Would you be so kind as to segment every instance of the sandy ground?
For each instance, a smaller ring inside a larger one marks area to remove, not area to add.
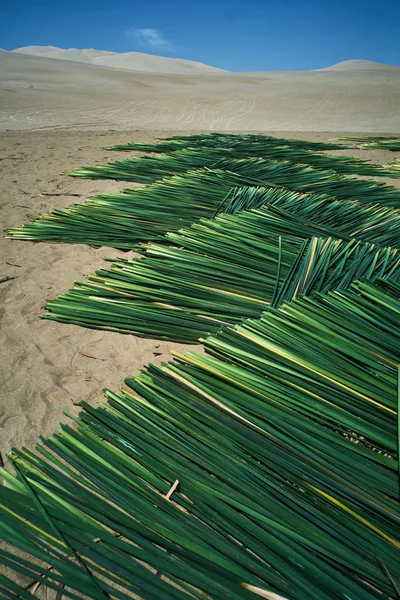
[[[120,53],[90,49],[83,50],[75,49],[63,49],[52,46],[29,46],[16,49],[13,52],[42,57],[68,61],[88,63],[94,65],[110,68],[115,68],[133,71],[148,72],[180,73],[223,72],[224,70],[201,63],[192,61],[146,54],[138,52],[132,52]]]
[[[0,354],[0,448],[3,454],[13,446],[33,446],[39,433],[47,436],[55,431],[63,408],[74,411],[73,401],[84,398],[93,403],[101,401],[103,387],[119,388],[127,375],[149,362],[168,358],[170,347],[184,349],[180,345],[85,329],[72,326],[64,326],[39,319],[44,301],[69,288],[74,280],[100,267],[103,258],[128,255],[109,248],[96,249],[86,246],[38,243],[19,243],[1,238],[0,280],[6,277],[12,278],[0,284],[1,310]],[[46,211],[55,206],[64,207],[99,192],[117,191],[125,187],[123,183],[112,181],[84,181],[60,175],[61,170],[117,158],[115,154],[98,149],[102,144],[120,143],[134,138],[140,140],[150,139],[148,135],[45,133],[36,133],[4,134],[0,134],[0,167],[2,175],[2,225],[7,227],[24,223],[32,216]]]
[[[23,55],[0,51],[0,130],[52,130],[56,129],[91,130],[191,130],[195,129],[222,130],[351,131],[400,133],[399,107],[400,103],[400,67],[367,69],[333,70],[298,72],[165,74],[134,72],[60,60]]]
[[[102,400],[101,388],[119,389],[127,376],[149,362],[169,359],[170,348],[185,349],[181,345],[86,329],[39,319],[44,301],[66,291],[76,280],[98,268],[105,257],[115,257],[127,254],[108,248],[95,249],[88,246],[22,242],[1,238],[0,279],[11,278],[0,283],[1,305],[0,360],[0,450],[4,456],[12,446],[33,448],[39,434],[50,436],[56,429],[64,408],[74,412],[78,410],[74,403],[82,398],[96,405]],[[0,166],[2,181],[1,223],[5,228],[22,224],[31,217],[55,207],[64,207],[96,193],[116,191],[126,187],[123,182],[86,180],[61,176],[62,171],[118,158],[116,153],[100,150],[101,146],[134,141],[145,141],[162,132],[103,133],[97,132],[6,132],[0,134]],[[356,151],[352,153],[385,164],[400,154],[376,151]],[[327,140],[332,134],[309,132],[290,135],[310,139]]]

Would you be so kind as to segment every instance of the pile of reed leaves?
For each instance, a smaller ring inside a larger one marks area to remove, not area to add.
[[[251,170],[252,165],[270,167],[269,162],[273,161],[279,172],[280,161],[284,163],[283,167],[290,165],[296,170],[301,169],[305,165],[324,171],[324,179],[340,174],[355,174],[369,176],[377,176],[399,178],[400,174],[398,170],[389,166],[375,165],[361,159],[345,156],[328,155],[307,150],[256,144],[241,144],[236,147],[206,148],[202,147],[179,150],[154,156],[146,156],[125,159],[92,167],[83,167],[67,173],[72,176],[99,179],[118,179],[148,184],[169,175],[185,172],[191,169],[206,167],[215,167],[220,168],[220,162],[222,158],[227,170],[236,171],[236,160],[256,158],[263,161],[259,163],[248,163]],[[246,167],[246,163],[242,163],[239,167]],[[286,187],[283,181],[281,187]],[[247,176],[252,176],[250,171]]]
[[[123,160],[94,167],[85,167],[69,173],[74,176],[103,179],[119,179],[141,183],[151,183],[163,177],[202,167],[208,167],[235,173],[242,178],[242,185],[250,181],[273,187],[280,187],[295,191],[324,193],[340,199],[351,199],[371,203],[377,203],[388,206],[400,207],[400,189],[377,181],[352,178],[343,176],[331,170],[316,169],[307,165],[299,164],[289,161],[265,160],[261,158],[250,158],[238,159],[230,156],[223,158],[220,152],[216,151],[211,155],[212,149],[205,152],[198,150],[182,150],[169,154]]]
[[[287,161],[277,161],[254,158],[233,160],[228,158],[218,161],[218,169],[233,171],[242,177],[242,185],[246,185],[246,178],[260,181],[265,186],[279,187],[305,193],[322,193],[343,200],[356,200],[360,202],[373,203],[394,207],[400,207],[400,189],[390,185],[372,180],[364,180],[342,176],[332,171],[316,169],[306,165],[301,165]]]
[[[272,190],[261,186],[257,187],[246,186],[241,188],[233,188],[225,197],[215,213],[236,214],[242,211],[269,207],[286,219],[287,223],[297,223],[299,232],[307,232],[312,226],[314,235],[325,235],[345,239],[354,238],[375,243],[382,246],[400,247],[400,212],[395,209],[383,207],[378,204],[367,205],[356,201],[346,200],[340,200],[321,194],[301,194],[280,189]],[[286,227],[282,224],[282,233],[286,231]]]
[[[212,217],[226,196],[234,188],[245,185],[268,187],[266,191],[258,193],[256,203],[251,196],[242,196],[241,208],[257,206],[273,197],[277,206],[282,198],[286,210],[300,212],[300,204],[304,204],[304,211],[315,209],[319,199],[318,220],[329,208],[331,221],[336,207],[341,212],[334,227],[343,230],[344,212],[348,213],[349,223],[356,221],[354,236],[362,228],[365,232],[363,239],[397,246],[400,239],[398,235],[399,223],[397,210],[390,208],[400,204],[400,190],[374,182],[352,179],[283,162],[263,161],[259,158],[241,161],[230,161],[220,169],[201,169],[170,177],[148,186],[125,190],[121,192],[94,196],[83,203],[75,204],[64,210],[54,210],[50,213],[38,216],[24,226],[7,229],[7,236],[14,239],[34,241],[52,241],[107,246],[123,249],[132,249],[137,242],[159,239],[167,231],[176,231],[202,217]],[[297,195],[281,188],[275,192],[276,186],[285,186],[291,190],[301,190]],[[229,203],[225,203],[222,210],[230,210]],[[227,167],[236,168],[236,172],[229,171]]]
[[[0,489],[0,539],[18,550],[0,546],[0,563],[73,600],[184,599],[253,600],[258,596],[275,600],[392,600],[399,594],[400,558],[398,367],[400,360],[400,275],[399,222],[400,190],[376,182],[354,179],[294,162],[310,156],[318,167],[332,163],[343,169],[373,169],[370,163],[309,152],[318,147],[261,136],[212,134],[169,138],[156,149],[173,153],[100,166],[96,174],[147,182],[170,175],[151,186],[96,197],[9,231],[9,237],[132,248],[140,241],[141,259],[115,261],[48,305],[45,318],[97,328],[191,343],[204,342],[205,356],[192,352],[160,366],[151,365],[126,381],[127,388],[119,393],[105,390],[106,402],[96,409],[82,401],[82,413],[37,447],[36,452],[15,449],[8,455],[16,474],[1,470],[5,483]],[[33,594],[0,574],[0,598],[34,598]],[[239,158],[252,151],[281,159]]]
[[[395,139],[383,140],[372,142],[364,143],[360,145],[360,148],[371,149],[371,148],[378,149],[394,151],[400,151],[400,138],[393,138]]]
[[[7,229],[7,236],[14,239],[34,241],[51,241],[86,244],[98,246],[108,246],[130,250],[139,242],[157,239],[164,236],[166,231],[176,231],[202,217],[212,217],[221,201],[232,188],[241,184],[243,180],[239,175],[220,170],[198,170],[167,178],[150,186],[127,189],[120,192],[94,196],[83,203],[75,204],[64,210],[55,210],[48,214],[41,215],[21,227]],[[260,183],[254,180],[253,184]]]
[[[346,136],[337,139],[342,140],[349,141],[362,142],[356,147],[363,149],[370,149],[370,148],[386,150],[395,151],[400,151],[400,136],[367,136],[369,137],[361,136]]]
[[[75,283],[75,287],[44,305],[48,311],[43,317],[61,322],[155,338],[187,343],[196,343],[200,337],[219,330],[221,326],[239,322],[242,318],[258,316],[272,304],[276,306],[284,300],[300,294],[309,294],[314,290],[324,291],[348,287],[356,279],[365,277],[370,280],[389,277],[400,281],[400,254],[398,250],[350,240],[315,238],[308,242],[319,230],[311,225],[300,227],[298,221],[269,207],[232,216],[223,214],[214,220],[203,220],[186,230],[169,234],[166,239],[174,245],[145,244],[146,259],[117,260],[107,269],[99,269],[85,281]],[[280,300],[275,299],[275,291],[281,283]]]
[[[273,144],[268,140],[261,142],[247,142],[241,141],[229,146],[212,147],[206,146],[192,147],[188,146],[181,148],[186,152],[197,152],[207,156],[207,160],[217,159],[218,153],[225,158],[230,155],[235,158],[241,158],[258,157],[270,160],[287,160],[299,164],[306,164],[318,169],[330,169],[342,174],[355,174],[367,176],[378,176],[396,178],[400,178],[400,173],[390,165],[384,166],[374,164],[369,161],[349,156],[343,156],[327,155],[321,152],[317,152],[302,148]],[[165,146],[165,143],[157,144],[131,145],[131,147],[112,147],[107,149],[134,149],[149,152],[164,152],[173,157],[178,148],[174,151]],[[162,159],[164,155],[156,158]],[[153,158],[155,157],[141,157],[145,158]],[[70,173],[74,175],[74,170]],[[208,164],[204,162],[203,166]],[[179,142],[171,142],[177,144]]]
[[[5,574],[0,573],[0,596],[1,600],[17,599],[32,600],[37,600],[37,596],[32,594],[29,589],[23,587],[14,581],[4,575]],[[35,584],[32,584],[31,588],[34,588]]]
[[[277,139],[256,135],[238,136],[212,134],[172,138],[164,143],[196,144],[195,148],[189,147],[158,156],[127,160],[74,171],[72,175],[85,177],[116,178],[154,184],[142,189],[127,189],[117,193],[94,196],[82,204],[75,204],[64,210],[55,209],[49,214],[40,215],[21,227],[12,228],[7,231],[8,238],[35,241],[51,241],[111,246],[121,249],[132,249],[137,242],[159,239],[166,231],[176,231],[202,217],[211,217],[232,188],[245,185],[259,186],[312,194],[324,194],[339,201],[347,200],[390,207],[400,207],[400,190],[379,182],[345,177],[331,170],[318,169],[292,161],[309,161],[319,167],[334,167],[345,171],[357,169],[366,174],[383,174],[382,168],[350,157],[329,156],[302,148],[295,140],[288,140],[289,146],[276,146]],[[394,213],[384,215],[379,216],[379,231],[383,232],[382,224],[389,218],[391,224],[388,230],[391,244],[397,245]],[[260,158],[234,158],[258,152],[263,148],[266,154],[275,158],[293,160],[267,160]],[[385,173],[400,175],[398,168],[389,168]],[[377,207],[367,206],[366,215],[376,211]],[[266,197],[273,192],[268,189]],[[375,232],[371,230],[373,242]]]
[[[263,144],[271,146],[286,146],[292,148],[315,150],[342,150],[350,147],[346,145],[329,142],[318,142],[305,140],[281,138],[258,134],[224,134],[215,132],[208,134],[201,134],[189,136],[176,136],[164,138],[156,138],[157,141],[152,143],[131,143],[106,147],[105,150],[129,151],[152,152],[167,152],[182,149],[198,147],[213,147],[217,148],[224,147],[228,148],[242,144]]]
[[[282,307],[206,340],[207,355],[190,353],[162,366],[151,365],[141,374],[127,379],[127,389],[118,394],[106,390],[107,402],[96,409],[85,403],[73,427],[64,425],[49,439],[42,439],[35,453],[16,449],[9,455],[17,476],[2,472],[7,484],[0,489],[1,538],[19,548],[19,554],[0,548],[2,563],[75,600],[84,596],[98,600],[134,598],[174,599],[211,597],[217,600],[256,599],[256,593],[272,600],[274,593],[290,600],[389,600],[395,597],[400,573],[399,502],[396,411],[397,367],[400,361],[400,302],[393,294],[398,284],[357,282],[347,291],[324,293],[286,303]]]

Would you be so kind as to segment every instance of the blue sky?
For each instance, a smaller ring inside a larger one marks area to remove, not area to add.
[[[233,71],[302,70],[321,68],[347,59],[364,59],[400,65],[400,0],[384,0],[379,2],[368,0],[245,0],[107,0],[69,0],[65,2],[54,0],[1,0],[0,47],[9,50],[26,45],[50,45],[66,48],[93,48],[120,52],[137,51],[153,54],[199,61]]]

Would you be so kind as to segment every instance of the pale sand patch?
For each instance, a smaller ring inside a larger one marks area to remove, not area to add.
[[[400,67],[374,66],[366,68],[330,69],[317,71],[248,73],[198,72],[191,74],[138,72],[63,60],[0,51],[0,130],[49,130],[53,129],[110,130],[130,131],[134,129],[149,130],[254,130],[380,132],[400,132],[399,108],[400,104]]]
[[[2,237],[0,277],[16,277],[0,285],[1,304],[0,361],[0,448],[3,455],[13,446],[34,446],[39,434],[47,436],[55,432],[63,408],[76,412],[73,402],[83,398],[95,404],[102,400],[102,387],[120,388],[125,377],[149,362],[159,362],[168,359],[171,346],[181,351],[187,348],[181,345],[59,324],[39,319],[44,302],[71,287],[74,281],[100,267],[104,258],[129,255],[110,248],[97,249],[82,245],[15,242]],[[2,227],[9,227],[25,223],[31,216],[45,212],[54,207],[63,207],[100,192],[118,191],[127,186],[124,182],[81,180],[60,175],[61,171],[83,165],[118,159],[118,154],[99,150],[99,146],[125,142],[132,139],[149,140],[149,135],[70,133],[2,133],[0,137],[0,168],[2,172]]]
[[[91,49],[80,50],[75,48],[63,49],[52,46],[29,46],[16,49],[14,53],[78,62],[88,63],[94,65],[112,68],[143,72],[170,73],[193,73],[216,72],[224,72],[223,70],[202,63],[176,58],[172,58],[152,55],[139,52],[131,52],[121,53]]]

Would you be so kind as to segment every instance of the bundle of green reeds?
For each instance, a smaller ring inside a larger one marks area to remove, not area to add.
[[[400,173],[390,165],[384,166],[374,164],[369,161],[349,156],[342,156],[328,155],[321,152],[317,152],[302,148],[273,144],[269,140],[262,142],[249,142],[241,141],[228,146],[224,145],[208,147],[198,146],[184,146],[185,142],[180,142],[181,146],[174,151],[165,147],[165,143],[157,144],[132,145],[107,148],[113,150],[117,149],[153,152],[168,152],[155,159],[162,159],[166,156],[174,157],[179,149],[183,151],[180,156],[183,156],[183,152],[197,152],[200,156],[204,156],[206,161],[202,166],[209,164],[208,160],[213,161],[220,155],[224,157],[242,158],[257,157],[276,160],[287,160],[299,164],[307,164],[315,168],[335,171],[341,174],[353,174],[399,178]],[[148,164],[151,172],[154,164],[154,157],[142,157],[144,164]]]
[[[273,141],[262,136],[211,134],[167,139],[168,149],[187,148],[165,156],[124,161],[95,168],[99,176],[151,181],[166,173],[180,173],[150,186],[97,197],[63,211],[56,211],[8,234],[19,239],[66,241],[139,249],[143,258],[115,261],[48,305],[46,318],[97,328],[191,343],[204,342],[205,354],[189,352],[159,366],[151,365],[126,380],[127,388],[119,393],[105,390],[106,402],[96,409],[82,401],[82,413],[37,446],[36,452],[13,449],[9,455],[16,476],[1,468],[4,483],[0,490],[0,563],[8,569],[0,575],[0,598],[33,600],[36,588],[41,585],[74,600],[183,600],[187,598],[227,600],[393,600],[400,594],[399,421],[400,299],[399,213],[400,190],[375,182],[358,180],[288,161],[233,157],[245,149],[268,153],[273,145],[279,158],[309,156],[321,166],[329,157],[306,151],[299,141]],[[9,578],[11,569],[32,579],[25,589]],[[358,161],[334,160],[344,168],[375,168]],[[183,173],[197,164],[204,168]]]
[[[72,243],[80,243],[98,246],[108,246],[130,250],[139,242],[158,239],[168,231],[176,231],[202,217],[212,217],[221,201],[233,186],[241,185],[242,178],[236,174],[223,171],[198,170],[167,178],[150,186],[126,189],[121,192],[94,196],[83,203],[75,204],[64,210],[55,210],[48,214],[41,215],[23,226],[7,230],[7,235],[14,239],[34,241],[52,241]]]
[[[143,183],[152,183],[163,177],[178,173],[182,173],[194,168],[211,167],[220,168],[222,159],[225,170],[237,171],[236,167],[241,168],[245,177],[246,175],[246,160],[250,169],[255,165],[259,167],[275,167],[275,172],[279,178],[279,163],[283,161],[283,169],[289,165],[293,167],[295,173],[305,165],[324,172],[320,175],[323,180],[332,178],[337,174],[356,174],[360,175],[399,178],[400,174],[398,170],[389,166],[375,165],[364,160],[351,157],[328,155],[305,150],[282,147],[259,146],[254,144],[242,145],[231,148],[190,148],[152,156],[145,156],[125,159],[92,167],[83,167],[67,173],[72,176],[99,179],[118,179]],[[312,171],[307,171],[312,180],[318,175]],[[256,163],[251,162],[252,157],[260,160]],[[247,176],[251,177],[253,172],[249,171]],[[385,184],[380,184],[383,189]],[[282,181],[282,187],[286,187]]]
[[[339,138],[339,140],[360,142],[361,143],[357,146],[362,149],[370,149],[370,148],[386,150],[395,151],[400,151],[400,136],[346,136]]]
[[[164,138],[156,138],[157,141],[152,143],[131,143],[106,147],[106,150],[151,152],[165,152],[188,148],[199,147],[227,147],[237,146],[241,144],[263,144],[271,146],[287,146],[292,148],[296,148],[314,150],[340,150],[348,148],[348,146],[330,142],[319,142],[296,139],[279,138],[271,136],[256,134],[225,134],[213,132],[209,134],[201,134],[189,136],[176,136]]]
[[[346,292],[335,292],[289,302],[256,321],[247,321],[206,341],[206,347],[214,356],[191,353],[127,380],[128,389],[120,393],[106,392],[107,402],[97,409],[82,402],[83,411],[72,427],[64,425],[49,439],[42,439],[35,454],[23,449],[9,454],[17,476],[1,471],[7,483],[0,490],[1,538],[19,549],[18,554],[5,547],[0,548],[1,563],[75,600],[83,596],[98,600],[142,598],[176,599],[209,597],[220,600],[282,597],[289,600],[335,600],[339,599],[388,600],[395,598],[400,571],[400,523],[397,448],[397,365],[400,360],[400,301],[391,294],[396,285],[359,283]]]
[[[395,282],[400,280],[400,254],[398,250],[352,240],[310,238],[320,232],[318,228],[276,211],[273,206],[255,211],[243,212],[238,216],[221,215],[214,220],[204,220],[181,232],[169,234],[166,239],[173,245],[149,244],[143,246],[146,259],[118,260],[108,269],[99,269],[85,281],[77,282],[73,289],[46,304],[48,311],[43,317],[61,322],[181,342],[193,343],[224,325],[235,323],[246,317],[257,317],[264,310],[296,295],[309,294],[314,290],[323,291],[348,287],[356,279],[392,278]],[[274,293],[280,288],[279,297]]]
[[[255,209],[268,206],[273,207],[290,221],[297,219],[300,231],[304,227],[314,226],[323,235],[329,235],[343,239],[354,238],[375,243],[382,246],[389,246],[400,247],[400,211],[375,204],[369,205],[349,200],[339,200],[323,194],[301,194],[280,189],[274,190],[260,186],[256,187],[246,186],[241,188],[234,188],[225,196],[215,213],[235,214],[241,211]]]
[[[167,231],[175,231],[202,217],[211,217],[219,207],[230,212],[259,206],[273,198],[278,206],[280,197],[287,210],[301,212],[300,204],[304,204],[304,211],[314,210],[320,197],[321,205],[318,211],[318,219],[324,219],[325,208],[330,211],[329,219],[338,209],[337,228],[343,228],[344,215],[347,211],[349,223],[354,219],[357,223],[355,230],[356,236],[360,223],[365,233],[363,238],[379,242],[379,237],[388,238],[385,243],[397,246],[400,239],[397,232],[399,220],[397,211],[390,212],[391,207],[400,204],[400,190],[372,182],[346,178],[325,172],[281,162],[268,162],[252,159],[248,161],[230,161],[223,165],[224,169],[203,169],[173,176],[143,188],[128,189],[123,192],[96,196],[80,204],[39,216],[23,226],[9,229],[6,234],[14,239],[37,241],[52,241],[110,246],[123,249],[132,249],[137,242],[158,239]],[[245,185],[268,187],[257,193],[257,197],[242,194],[240,202],[230,206],[230,202],[222,202],[232,188]],[[296,195],[289,191],[297,189],[302,190]],[[233,166],[237,171],[224,170]],[[289,190],[278,186],[286,186]],[[365,204],[365,210],[360,204]]]

